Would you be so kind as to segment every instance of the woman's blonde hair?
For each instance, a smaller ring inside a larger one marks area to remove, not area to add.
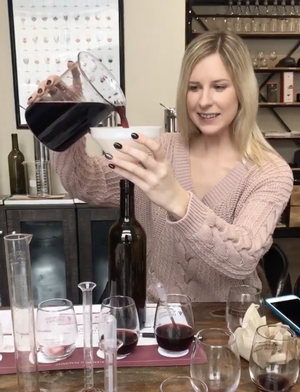
[[[251,57],[248,49],[241,38],[232,32],[215,31],[203,33],[192,41],[187,48],[182,63],[177,93],[177,117],[178,127],[186,142],[189,142],[194,136],[199,135],[199,129],[194,125],[189,116],[186,102],[189,82],[191,73],[196,64],[204,58],[215,53],[219,53],[225,67],[231,78],[234,85],[239,103],[239,108],[236,116],[231,126],[231,131],[232,139],[244,160],[250,159],[252,161],[261,166],[263,162],[270,159],[270,153],[278,155],[265,139],[256,122],[258,107],[258,83],[252,65]]]

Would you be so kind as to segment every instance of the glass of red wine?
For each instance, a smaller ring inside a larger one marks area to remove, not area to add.
[[[138,343],[140,331],[137,309],[134,301],[132,298],[125,296],[112,296],[102,300],[99,322],[99,346],[101,350],[103,346],[104,332],[104,324],[108,314],[114,315],[116,319],[117,337],[118,344],[117,359],[123,359],[133,351]],[[101,352],[99,356],[103,355]]]
[[[233,333],[226,329],[214,328],[209,328],[199,331],[196,335],[192,350],[190,372],[191,377],[202,380],[207,386],[210,392],[216,391],[233,392],[237,389],[239,383],[241,371],[240,362],[240,357],[238,351],[235,337]]]
[[[289,391],[296,382],[299,374],[299,351],[297,343],[297,337],[295,333],[289,326],[280,324],[274,325],[264,325],[257,328],[253,341],[249,363],[249,369],[250,377],[252,381],[260,391],[281,392]]]
[[[80,52],[76,62],[51,84],[49,84],[43,93],[35,98],[26,109],[25,114],[26,121],[29,127],[37,139],[48,148],[55,151],[64,151],[88,132],[89,128],[97,126],[114,111],[118,112],[120,116],[122,125],[128,127],[125,111],[126,101],[123,93],[115,78],[99,59],[87,52]]]
[[[154,325],[156,341],[159,347],[158,351],[161,355],[169,357],[179,357],[187,355],[189,351],[189,349],[194,337],[194,320],[191,300],[188,296],[180,294],[167,294],[167,302],[159,301],[157,306]]]
[[[255,304],[258,312],[261,317],[264,316],[264,311],[263,302],[261,294],[261,290],[253,286],[249,285],[237,285],[230,288],[226,305],[226,319],[227,327],[231,332],[235,332],[238,327],[242,327],[244,317],[247,311],[251,304]]]
[[[171,377],[163,381],[161,385],[160,386],[160,392],[208,392],[207,386],[206,385],[203,381],[186,376],[178,376],[176,377]]]

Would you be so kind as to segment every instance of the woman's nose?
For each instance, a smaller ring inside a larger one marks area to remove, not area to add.
[[[200,107],[206,107],[211,105],[212,103],[212,98],[211,91],[208,89],[203,89],[199,98],[199,103]]]

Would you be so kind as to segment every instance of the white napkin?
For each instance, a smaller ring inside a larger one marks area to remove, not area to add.
[[[265,316],[261,317],[258,312],[259,305],[255,304],[251,304],[247,310],[244,317],[242,327],[238,327],[234,333],[236,337],[237,346],[240,356],[249,361],[253,339],[255,334],[256,329],[260,326],[267,324]]]

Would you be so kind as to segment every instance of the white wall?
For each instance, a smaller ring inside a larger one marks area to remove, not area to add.
[[[181,59],[184,52],[185,42],[185,0],[124,0],[125,58],[125,83],[127,103],[127,114],[131,125],[163,125],[163,108],[159,106],[159,101],[171,106],[175,105],[176,88]],[[1,78],[0,103],[0,194],[9,194],[9,185],[7,161],[7,156],[11,148],[11,133],[18,132],[20,147],[27,160],[31,160],[33,156],[33,144],[31,132],[27,130],[16,130],[15,119],[11,59],[7,4],[7,0],[0,0],[0,72]],[[96,153],[100,148],[90,139],[87,147],[90,153]],[[55,191],[59,192],[63,190],[57,179],[55,179]]]

